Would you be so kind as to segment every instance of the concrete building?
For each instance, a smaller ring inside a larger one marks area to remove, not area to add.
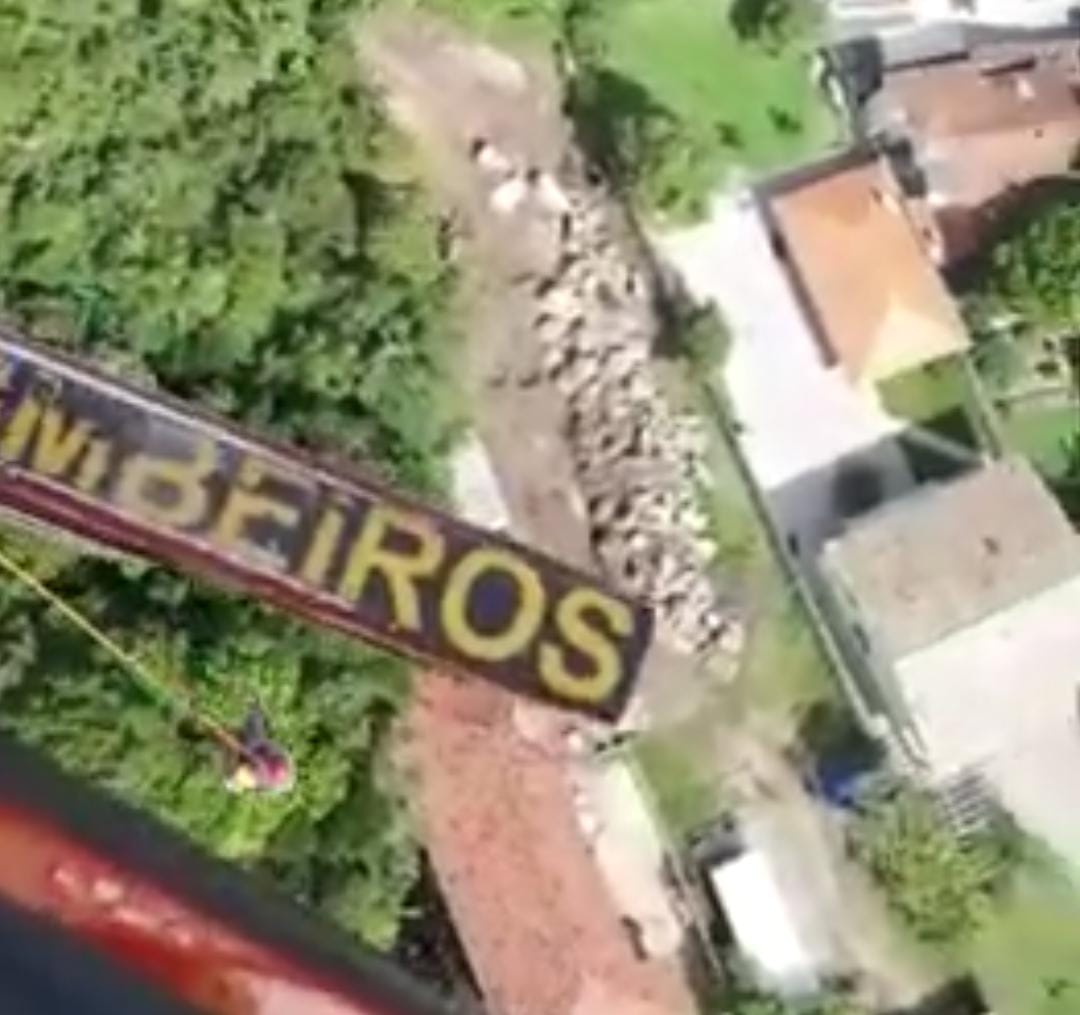
[[[931,783],[942,788],[976,776],[1027,831],[1042,838],[1080,872],[1080,809],[1071,804],[1080,798],[1080,538],[1030,466],[1018,459],[991,464],[947,485],[934,486],[864,518],[826,546],[819,561],[829,589],[828,603],[853,664],[863,702],[904,760]]]

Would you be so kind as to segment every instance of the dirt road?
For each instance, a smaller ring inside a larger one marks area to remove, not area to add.
[[[570,152],[569,138],[556,102],[560,92],[550,67],[541,56],[511,58],[483,44],[464,40],[433,20],[388,16],[367,22],[358,42],[362,58],[384,89],[392,113],[418,143],[425,157],[430,182],[449,211],[461,238],[458,260],[463,270],[462,315],[469,335],[462,374],[471,411],[520,536],[570,562],[591,567],[592,559],[583,505],[577,491],[572,460],[561,437],[564,421],[557,392],[538,375],[540,351],[531,330],[531,285],[552,267],[553,249],[547,229],[523,229],[520,220],[492,213],[489,182],[477,170],[471,150],[478,138],[534,167],[555,170]],[[525,387],[510,381],[524,374],[537,374],[535,383]]]

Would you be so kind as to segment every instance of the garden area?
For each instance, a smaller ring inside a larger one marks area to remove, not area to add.
[[[1073,1015],[1080,1010],[1080,978],[1076,956],[1080,955],[1080,894],[1057,860],[1036,842],[1021,835],[1003,816],[961,842],[945,824],[929,797],[903,785],[888,796],[867,801],[852,828],[853,850],[875,879],[902,926],[923,951],[925,962],[956,982],[973,975],[990,1009],[1003,1015]]]
[[[1080,524],[1080,297],[1075,283],[1080,266],[1080,193],[1073,186],[1051,189],[1014,214],[989,250],[962,280],[963,304],[976,341],[973,358],[998,418],[998,426],[1007,450],[1029,457],[1072,517]]]

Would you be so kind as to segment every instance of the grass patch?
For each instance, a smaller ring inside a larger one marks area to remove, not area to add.
[[[1080,1010],[1080,896],[1073,885],[1047,860],[1029,860],[1017,871],[1012,885],[973,944],[969,958],[994,1009],[1002,1015],[1076,1015]]]
[[[1080,404],[1053,408],[1023,407],[1014,404],[1001,414],[1005,442],[1011,451],[1026,456],[1042,476],[1059,501],[1066,514],[1080,527]]]
[[[703,493],[714,521],[714,535],[720,548],[718,566],[725,580],[738,583],[748,607],[748,639],[737,686],[747,706],[792,721],[817,702],[836,700],[838,688],[832,669],[814,632],[804,604],[779,557],[734,451],[723,429],[723,405],[715,395],[699,386],[694,393],[697,409],[709,426],[708,464],[713,485]]]
[[[759,577],[758,597],[759,613],[753,626],[740,680],[751,705],[760,710],[795,721],[817,703],[834,700],[837,695],[836,679],[811,626],[805,607],[778,567],[774,573],[763,571]]]
[[[720,810],[720,792],[714,776],[716,770],[712,740],[712,724],[701,716],[667,729],[646,734],[636,741],[633,748],[634,756],[654,795],[662,818],[670,835],[680,844],[686,841],[687,836],[713,819]]]
[[[1010,449],[1029,458],[1039,471],[1052,481],[1059,481],[1066,477],[1070,465],[1069,442],[1080,436],[1080,405],[1051,408],[1025,408],[1014,403],[1008,410],[1002,412],[1003,429]]]
[[[883,404],[891,415],[907,421],[944,439],[976,451],[991,445],[984,431],[978,399],[965,361],[959,357],[933,363],[884,382],[877,387]]]
[[[741,164],[759,170],[788,164],[819,150],[837,134],[838,125],[811,78],[810,66],[817,35],[811,0],[791,0],[791,16],[781,37],[743,38],[732,24],[731,0],[529,0],[400,0],[453,18],[473,31],[496,40],[527,41],[572,55],[573,72],[567,88],[583,144],[629,190],[643,209],[679,220],[702,215],[708,195],[721,183],[725,169]]]
[[[657,374],[673,410],[695,413],[707,422],[709,437],[708,462],[711,483],[700,492],[715,522],[715,537],[720,551],[715,563],[720,587],[731,588],[745,603],[749,616],[748,640],[740,668],[732,684],[717,684],[706,697],[703,707],[687,721],[646,733],[631,748],[671,837],[678,842],[716,817],[724,808],[723,788],[717,765],[717,731],[751,712],[794,734],[801,719],[815,706],[839,702],[839,688],[796,592],[779,561],[742,472],[720,426],[721,403],[707,393],[701,379],[705,373],[679,360],[657,365]]]
[[[588,58],[609,77],[610,87],[598,97],[596,116],[623,119],[622,136],[632,131],[632,117],[653,118],[664,125],[661,135],[664,150],[658,158],[645,151],[645,170],[637,189],[644,206],[676,218],[699,215],[709,192],[718,185],[726,168],[738,164],[760,169],[784,165],[820,148],[835,134],[836,124],[809,76],[814,30],[809,26],[778,47],[740,38],[731,23],[730,6],[722,0],[623,0],[606,5],[583,26]]]
[[[915,423],[924,423],[958,406],[964,406],[968,398],[968,384],[961,362],[951,359],[928,365],[882,382],[878,387],[883,403],[890,413]]]
[[[928,365],[879,384],[878,393],[884,407],[892,416],[910,423],[914,429],[900,436],[900,446],[915,477],[919,482],[951,480],[967,470],[964,462],[921,439],[923,435],[932,435],[971,453],[996,452],[1001,444],[995,421],[989,418],[976,388],[978,381],[964,358],[955,357]]]

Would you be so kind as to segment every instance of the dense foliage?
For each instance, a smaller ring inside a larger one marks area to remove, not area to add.
[[[1009,857],[1008,837],[992,831],[962,843],[943,820],[933,799],[918,790],[904,789],[869,803],[853,827],[853,849],[882,887],[892,907],[920,940],[937,945],[956,943],[970,937],[982,924]]]
[[[353,70],[344,0],[13,0],[0,6],[0,307],[39,336],[296,442],[373,462],[400,481],[430,491],[440,487],[439,459],[452,433],[443,377],[447,274],[436,253],[434,222],[397,167],[393,140]],[[387,732],[406,691],[401,665],[151,567],[80,559],[66,550],[26,543],[22,552],[37,570],[137,654],[194,682],[202,702],[225,721],[238,723],[251,699],[263,702],[277,734],[298,758],[299,789],[282,800],[236,798],[221,791],[223,760],[119,674],[114,665],[15,586],[0,585],[0,725],[49,750],[61,762],[170,820],[220,853],[263,867],[293,891],[378,943],[390,943],[415,864],[404,817],[385,765]]]
[[[1080,291],[1076,283],[1080,267],[1080,200],[1074,199],[1063,201],[1044,201],[1038,207],[1024,212],[1023,218],[990,249],[979,272],[971,307],[977,323],[987,318],[1017,319],[1040,332],[1054,334],[1080,327]]]

